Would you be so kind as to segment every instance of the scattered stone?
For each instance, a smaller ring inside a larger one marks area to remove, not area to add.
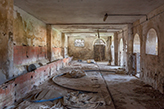
[[[105,105],[105,101],[100,97],[96,95],[98,94],[88,93],[74,92],[70,92],[72,93],[68,93],[65,97],[64,95],[64,105],[68,108],[73,109],[77,108],[76,109],[78,108],[79,109],[94,109],[100,105],[98,104]]]

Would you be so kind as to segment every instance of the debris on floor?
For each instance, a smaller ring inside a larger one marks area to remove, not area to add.
[[[164,95],[154,89],[149,85],[142,82],[133,76],[125,75],[126,71],[122,68],[118,69],[117,74],[109,71],[117,72],[113,69],[120,68],[117,66],[108,66],[103,63],[98,65],[100,69],[94,70],[98,67],[94,64],[88,64],[85,62],[80,63],[73,61],[69,67],[61,69],[57,74],[61,74],[48,81],[45,81],[45,83],[35,88],[34,90],[27,94],[27,96],[23,98],[25,100],[4,109],[116,109],[114,108],[121,109],[154,109],[158,108],[159,109],[163,109],[164,105]],[[77,70],[78,66],[73,65],[79,64],[82,71],[87,71],[85,76],[80,77],[78,73],[73,72],[72,74],[76,76],[65,77],[64,73],[74,71],[72,70]],[[101,74],[105,77],[103,81]],[[107,84],[105,86],[104,81],[105,80]],[[107,86],[110,89],[107,92]],[[89,71],[88,68],[92,68]],[[78,77],[80,78],[73,78]],[[109,91],[111,94],[110,96]]]
[[[72,92],[70,93],[65,96],[64,97],[64,105],[68,107],[66,108],[75,109],[96,109],[99,105],[103,106],[101,105],[105,105],[105,103],[102,97],[98,96],[97,94],[89,93],[88,93]]]
[[[77,91],[73,91],[73,92],[68,93],[64,96],[63,97],[63,98],[57,100],[41,102],[34,102],[26,100],[25,100],[16,107],[14,108],[17,109],[65,109],[63,108],[70,109],[95,109],[99,106],[105,105],[105,103],[102,96],[96,93],[86,93]],[[36,98],[38,99],[45,98],[44,94],[40,94],[37,96],[43,96],[41,97]],[[53,95],[53,92],[51,95],[55,96],[55,90]],[[48,99],[52,98],[51,96],[47,96],[51,98],[46,98]],[[37,95],[33,95],[34,98]]]
[[[98,65],[97,67],[96,63],[89,63],[88,65],[87,61],[85,61],[79,62],[73,61],[69,64],[69,68],[76,69],[90,70],[93,69],[98,69]]]
[[[25,99],[32,102],[37,102],[35,103],[40,102],[53,101],[59,99],[63,97],[63,93],[59,92],[55,91],[57,90],[49,89],[41,89],[43,90],[39,90],[28,97]]]
[[[33,103],[28,101],[23,101],[20,105],[19,103],[19,107],[18,105],[15,109],[64,109],[64,108],[59,100],[56,104],[56,101],[55,103],[51,102],[37,103]]]
[[[100,82],[99,84],[99,79],[96,79],[101,75],[96,72],[85,72],[86,74],[86,76],[81,77],[77,79],[78,78],[73,78],[77,76],[75,76],[72,78],[68,78],[68,77],[64,75],[59,75],[52,78],[54,79],[52,79],[54,83],[62,87],[74,90],[82,91],[93,92],[99,92],[99,91],[101,87]],[[94,80],[96,81],[93,81]]]
[[[69,68],[64,68],[58,72],[59,75],[53,77],[52,80],[47,81],[44,86],[35,88],[34,90],[27,94],[28,95],[22,99],[24,100],[16,104],[14,109],[97,109],[101,108],[103,109],[107,107],[108,108],[114,109],[114,106],[110,96],[107,91],[100,73],[99,74],[99,70],[94,69],[97,69],[97,65],[93,64],[87,64],[87,62],[82,63],[80,64],[76,62],[67,67]],[[95,70],[94,71],[92,71],[84,72],[89,69],[87,68],[91,68]],[[81,68],[77,68],[80,67],[75,64],[79,64]],[[71,67],[74,66],[73,68]]]
[[[127,74],[126,70],[123,68],[119,68],[116,70],[116,74]]]
[[[72,78],[80,78],[86,76],[86,74],[83,70],[79,69],[75,69],[71,71],[70,71],[66,73],[65,72],[65,77]]]

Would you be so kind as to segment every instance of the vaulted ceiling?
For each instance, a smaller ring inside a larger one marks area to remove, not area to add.
[[[103,31],[112,32],[121,30],[121,29],[127,25],[127,24],[132,23],[138,19],[139,19],[143,16],[108,16],[108,17],[104,23],[103,18],[106,13],[111,14],[147,14],[158,7],[164,4],[164,0],[14,0],[14,4],[47,24],[51,24],[62,32],[68,33],[85,32],[95,32],[95,30],[99,29]]]

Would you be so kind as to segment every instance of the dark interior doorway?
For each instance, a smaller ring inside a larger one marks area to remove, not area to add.
[[[105,61],[105,42],[101,39],[97,39],[94,45],[94,60],[97,61]]]

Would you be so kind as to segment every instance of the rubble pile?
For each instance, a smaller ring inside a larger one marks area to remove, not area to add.
[[[65,72],[65,77],[72,78],[80,78],[86,76],[86,74],[83,70],[77,69],[73,69],[75,70],[70,71],[66,73]]]

